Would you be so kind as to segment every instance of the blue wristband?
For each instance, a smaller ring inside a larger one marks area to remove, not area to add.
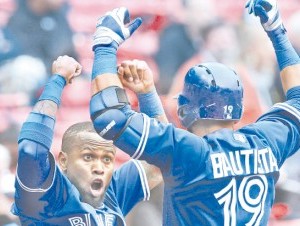
[[[94,49],[94,59],[92,73],[92,80],[98,76],[99,75],[107,73],[116,74],[117,74],[117,58],[116,53],[117,55],[117,51],[116,49],[112,47],[107,47],[99,46]]]
[[[285,29],[283,25],[278,28],[277,29],[272,31],[268,31],[267,33],[272,42],[273,46],[274,47],[280,71],[284,69],[284,68],[288,66],[293,65],[300,63],[300,60],[298,55],[289,40]]]
[[[142,94],[142,93],[137,95],[139,103],[140,111],[144,113],[150,117],[153,118],[157,116],[162,115],[164,114],[164,110],[160,99],[155,89],[151,91],[152,92]]]
[[[39,101],[44,100],[50,100],[54,102],[59,106],[63,89],[65,87],[66,83],[66,82],[65,78],[57,74],[56,74],[51,77],[51,78],[45,86],[45,87],[39,99]]]

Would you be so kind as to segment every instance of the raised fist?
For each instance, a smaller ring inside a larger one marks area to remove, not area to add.
[[[137,60],[126,60],[128,61],[123,61],[118,67],[118,74],[123,86],[136,93],[147,93],[155,89],[153,74],[149,67],[145,61]]]
[[[278,10],[277,1],[278,0],[249,0],[246,5],[246,9],[247,7],[248,9],[249,14],[254,13],[254,15],[259,17],[261,23],[265,30],[266,31],[272,31],[276,29],[281,26],[282,26],[282,20]]]
[[[129,11],[124,7],[114,9],[113,11],[108,12],[103,16],[99,19],[96,27],[96,31],[93,37],[93,50],[98,46],[106,46],[113,47],[117,49],[119,45],[123,43],[126,39],[130,37],[136,29],[140,26],[142,22],[142,18],[137,18],[130,22],[130,18]]]
[[[66,56],[60,56],[53,62],[52,67],[52,73],[54,74],[58,74],[65,78],[67,84],[71,83],[74,77],[76,77],[80,75],[82,68],[82,67],[74,58],[64,55]]]

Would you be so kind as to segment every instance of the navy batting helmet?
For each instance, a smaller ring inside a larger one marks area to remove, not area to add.
[[[225,65],[218,63],[205,63],[203,64],[197,65],[191,68],[187,73],[184,80],[184,87],[182,92],[178,97],[178,115],[181,122],[184,127],[189,128],[196,120],[201,119],[226,120],[238,120],[241,118],[243,109],[243,87],[240,79],[234,71]]]

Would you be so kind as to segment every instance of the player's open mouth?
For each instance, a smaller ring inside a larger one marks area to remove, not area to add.
[[[97,180],[99,179],[95,180],[94,180],[91,185],[92,190],[96,190],[97,191],[101,189],[103,185],[103,184],[102,180]]]

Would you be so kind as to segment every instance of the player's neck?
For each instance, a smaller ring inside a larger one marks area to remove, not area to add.
[[[232,121],[211,120],[210,120],[199,120],[193,124],[189,130],[191,132],[198,136],[204,136],[217,130],[226,128],[234,130],[233,129],[234,122]]]

